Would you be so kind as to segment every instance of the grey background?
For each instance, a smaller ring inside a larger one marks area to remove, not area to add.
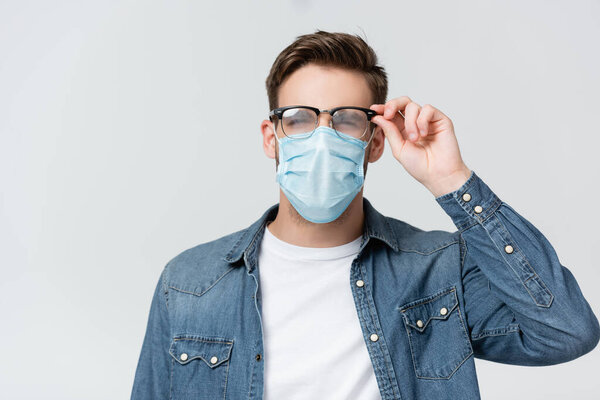
[[[153,290],[164,263],[183,250],[247,226],[278,200],[274,161],[263,155],[259,125],[268,112],[264,81],[277,54],[298,35],[320,29],[365,35],[389,73],[390,98],[406,95],[422,105],[430,103],[452,118],[464,161],[504,200],[542,231],[555,247],[561,262],[572,271],[596,314],[600,316],[598,208],[600,174],[598,146],[600,4],[595,1],[482,1],[395,2],[306,1],[254,2],[146,1],[48,2],[0,1],[0,273],[0,397],[9,399],[115,399],[129,396],[144,333]],[[476,360],[483,399],[530,399],[599,398],[599,348],[574,361],[550,367],[521,367]],[[425,229],[456,229],[428,191],[416,181],[393,159],[387,142],[383,159],[369,166],[364,195],[382,212]]]

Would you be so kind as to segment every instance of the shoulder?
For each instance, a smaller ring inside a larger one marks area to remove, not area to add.
[[[181,252],[168,261],[163,270],[165,284],[170,288],[179,289],[183,291],[189,291],[195,294],[202,293],[207,282],[211,284],[233,269],[232,264],[225,259],[227,255],[236,244],[244,235],[246,228],[226,235],[210,241],[196,245]]]
[[[425,230],[404,221],[391,217],[385,217],[387,224],[393,232],[398,243],[399,250],[404,251],[421,253],[426,254],[432,253],[452,245],[458,245],[460,240],[460,231],[454,231],[453,232],[442,230]]]

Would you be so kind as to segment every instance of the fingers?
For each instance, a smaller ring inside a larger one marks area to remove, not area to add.
[[[395,98],[388,101],[385,105],[384,116],[386,119],[390,119],[396,115],[399,110],[404,110],[408,104],[412,101],[408,96],[403,96],[401,97]]]
[[[426,103],[421,109],[416,121],[416,124],[420,133],[423,138],[428,134],[428,127],[434,116],[436,109],[430,105]]]
[[[419,134],[416,121],[419,115],[421,107],[415,102],[411,102],[406,105],[404,113],[406,118],[405,123],[406,134],[407,134],[410,140],[414,142],[418,139]]]
[[[405,140],[402,135],[397,125],[392,121],[387,120],[381,115],[377,115],[372,117],[371,121],[381,127],[383,132],[385,136],[388,140],[390,144],[394,157],[398,158],[401,150],[405,143]]]
[[[422,107],[407,96],[403,96],[389,100],[384,104],[373,104],[370,108],[382,115],[386,119],[399,123],[401,118],[402,124],[397,123],[402,136],[406,140],[414,142],[418,141],[420,137],[426,137],[429,133],[429,127],[430,123],[443,118],[444,114],[429,104]]]
[[[405,127],[404,122],[405,117],[399,109],[394,115],[392,112],[392,118],[386,118],[392,121],[396,125],[398,129],[401,133],[404,139],[406,138],[404,131]],[[375,111],[383,117],[385,112],[385,104],[373,104],[370,108]]]

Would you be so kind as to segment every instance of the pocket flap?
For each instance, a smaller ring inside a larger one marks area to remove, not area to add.
[[[169,351],[171,355],[176,361],[182,365],[187,364],[193,360],[200,358],[210,367],[214,368],[229,360],[233,344],[233,340],[219,337],[210,337],[194,335],[179,335],[173,338]]]
[[[456,307],[458,303],[455,286],[451,286],[428,296],[405,304],[397,308],[403,313],[406,323],[419,332],[424,332],[432,319],[439,319],[443,320],[448,318]]]

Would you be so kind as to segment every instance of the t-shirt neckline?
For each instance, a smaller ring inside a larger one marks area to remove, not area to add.
[[[300,260],[332,260],[346,257],[357,254],[360,248],[362,235],[358,237],[350,242],[338,246],[319,248],[321,247],[310,247],[298,246],[282,240],[276,237],[269,229],[267,224],[262,240],[262,244],[267,249],[289,259]]]

